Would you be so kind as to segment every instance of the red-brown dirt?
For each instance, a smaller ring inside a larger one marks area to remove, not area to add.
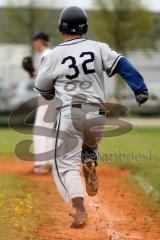
[[[72,221],[72,217],[68,214],[73,212],[70,206],[66,206],[60,197],[53,182],[52,175],[42,176],[35,176],[29,173],[32,168],[32,164],[30,163],[21,162],[16,159],[5,158],[5,161],[0,158],[0,173],[16,173],[24,176],[38,182],[39,186],[37,191],[41,191],[41,193],[47,194],[48,200],[47,204],[53,205],[52,211],[45,212],[45,220],[43,224],[37,228],[38,238],[34,240],[71,240],[75,239],[82,240],[154,240],[160,240],[160,219],[156,213],[155,215],[156,210],[148,206],[147,203],[144,207],[143,201],[147,202],[150,199],[132,182],[129,171],[114,168],[107,166],[99,166],[98,173],[100,180],[100,189],[98,195],[93,198],[89,198],[86,194],[86,203],[89,214],[89,226],[82,230],[75,230],[68,228]],[[47,216],[56,216],[56,221],[47,221]],[[52,202],[53,195],[53,191],[56,202]]]

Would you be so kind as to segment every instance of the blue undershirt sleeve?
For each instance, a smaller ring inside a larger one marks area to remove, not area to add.
[[[142,76],[130,62],[124,57],[122,57],[118,62],[116,67],[114,71],[114,75],[116,73],[120,75],[126,82],[128,84],[135,94],[137,94],[145,90],[148,90],[146,85]]]

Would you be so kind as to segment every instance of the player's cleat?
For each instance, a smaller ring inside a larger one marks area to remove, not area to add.
[[[44,164],[46,165],[42,165],[36,166],[34,167],[33,172],[38,175],[44,175],[52,172],[52,168],[51,164]]]
[[[96,172],[96,164],[94,160],[90,159],[86,159],[83,164],[83,172],[86,184],[86,190],[89,196],[95,196],[97,194],[99,187],[99,182]]]
[[[78,228],[80,229],[85,227],[86,225],[87,227],[88,221],[88,216],[87,212],[85,212],[77,211],[75,215],[74,216],[74,220],[71,226],[71,228]]]

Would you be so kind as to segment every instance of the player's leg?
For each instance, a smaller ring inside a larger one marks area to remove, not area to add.
[[[88,217],[87,212],[84,205],[84,191],[82,181],[80,174],[80,169],[78,172],[77,170],[69,171],[66,173],[57,173],[56,168],[56,166],[54,166],[53,169],[53,173],[56,185],[60,194],[66,203],[70,203],[75,210],[75,211],[73,223],[72,222],[71,228],[82,228],[87,225],[88,221]]]
[[[93,149],[89,147],[84,144],[82,150],[82,154],[83,172],[86,184],[86,190],[89,196],[94,196],[97,194],[99,187],[99,182],[96,171],[96,167],[98,166],[98,146],[97,149]]]
[[[76,210],[76,215],[75,213],[74,221],[71,227],[78,228],[84,227],[87,224],[88,218],[86,210],[84,206],[84,192],[82,180],[80,175],[81,161],[81,152],[83,141],[83,126],[81,114],[80,112],[79,115],[75,109],[74,122],[76,122],[77,128],[73,127],[73,120],[71,116],[71,109],[61,111],[57,127],[57,132],[55,154],[55,161],[53,171],[54,176],[57,187],[61,195],[66,203],[71,203]],[[82,110],[78,110],[79,112]]]
[[[90,116],[90,112],[88,112],[88,116],[86,113],[86,124],[87,128],[86,128],[84,141],[82,149],[82,154],[83,172],[85,179],[86,185],[86,189],[89,196],[94,196],[97,194],[99,187],[99,182],[96,171],[96,167],[98,166],[99,158],[98,149],[100,141],[101,140],[103,136],[104,126],[105,122],[104,111],[99,110],[94,112],[92,112],[94,111],[89,109],[90,107],[87,109],[93,113]]]
[[[34,172],[38,174],[44,174],[50,172],[52,168],[53,161],[52,157],[50,160],[46,160],[44,156],[43,159],[43,161],[40,157],[40,155],[45,153],[53,151],[54,148],[53,139],[54,138],[50,137],[48,137],[42,134],[42,136],[40,136],[36,133],[37,131],[37,127],[43,127],[49,129],[51,132],[51,136],[52,136],[52,134],[53,126],[54,122],[48,122],[48,124],[45,120],[45,116],[47,112],[48,106],[47,104],[44,105],[43,106],[41,102],[40,105],[37,110],[34,126],[33,132],[34,132],[33,136],[34,140],[34,148],[36,160],[35,161]],[[53,106],[53,110],[54,112],[54,108]]]

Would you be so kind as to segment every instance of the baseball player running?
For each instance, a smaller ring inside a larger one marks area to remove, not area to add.
[[[104,43],[84,39],[83,35],[87,33],[88,27],[87,15],[83,9],[76,7],[70,7],[63,10],[60,17],[59,26],[59,31],[63,34],[64,42],[52,50],[42,63],[36,80],[35,89],[40,92],[45,99],[51,100],[55,95],[59,100],[57,107],[59,110],[57,133],[55,145],[55,157],[53,173],[59,191],[66,203],[71,203],[73,207],[76,211],[71,228],[82,228],[88,224],[88,215],[84,203],[84,191],[80,171],[81,163],[83,163],[83,169],[86,185],[87,193],[91,196],[96,195],[99,186],[95,168],[98,164],[98,145],[103,136],[103,132],[105,121],[105,112],[104,105],[105,101],[104,72],[110,77],[117,73],[126,81],[134,92],[136,100],[140,104],[145,103],[149,97],[148,91],[143,78],[140,74],[125,57],[110,49],[108,45]]]

